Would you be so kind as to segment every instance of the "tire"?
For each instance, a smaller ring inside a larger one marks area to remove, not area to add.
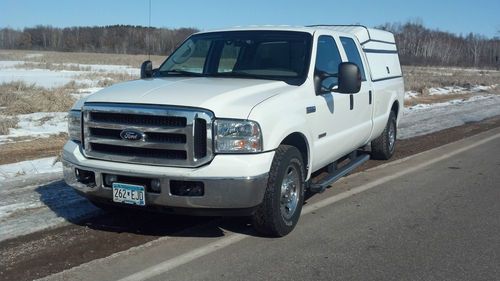
[[[396,115],[394,111],[391,111],[388,121],[384,130],[380,136],[371,142],[371,158],[377,160],[387,160],[391,158],[395,151],[397,136]]]
[[[263,201],[258,207],[252,218],[252,224],[256,231],[266,236],[279,237],[285,236],[294,229],[299,219],[304,199],[304,187],[305,171],[302,157],[300,152],[296,147],[285,145],[280,145],[277,150],[273,160]]]

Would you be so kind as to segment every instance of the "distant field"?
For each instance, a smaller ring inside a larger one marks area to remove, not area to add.
[[[139,68],[141,63],[147,59],[147,55],[133,55],[32,51],[16,50],[0,50],[0,147],[0,164],[53,155],[64,142],[66,131],[66,113],[76,100],[118,82],[139,78]],[[454,102],[500,94],[500,71],[459,68],[419,67],[403,66],[406,91],[405,103],[407,107],[431,106],[440,103]],[[161,56],[150,56],[154,66],[158,66],[166,58]],[[49,135],[53,141],[46,141]]]
[[[66,52],[38,51],[24,50],[0,50],[0,61],[21,61],[38,63],[61,64],[91,64],[114,65],[124,65],[132,67],[139,68],[142,62],[148,59],[147,55],[110,54],[100,53],[88,53]],[[152,54],[151,59],[154,65],[158,66],[162,62],[163,62],[166,56],[153,56]]]

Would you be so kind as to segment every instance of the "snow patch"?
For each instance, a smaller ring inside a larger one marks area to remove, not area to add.
[[[19,120],[17,128],[12,128],[9,130],[9,134],[0,136],[0,145],[2,143],[9,142],[16,138],[23,137],[48,137],[51,135],[67,132],[67,112],[38,112],[36,113],[17,115]]]
[[[0,61],[0,70],[2,69],[6,69],[13,68],[17,65],[22,64],[25,62],[23,61]]]
[[[76,98],[78,99],[86,97],[97,92],[98,91],[103,89],[103,87],[87,87],[89,88],[84,88],[78,89],[77,93],[72,93],[71,95]]]
[[[425,104],[418,104],[404,109],[411,110],[415,110],[432,108],[439,107],[444,107],[452,105],[457,105],[465,103],[472,102],[485,99],[489,99],[495,97],[494,95],[477,95],[471,97],[467,99],[455,99],[448,101],[439,103]]]
[[[62,86],[74,80],[77,75],[82,72],[70,71],[66,72],[46,70],[47,69],[25,69],[18,68],[14,69],[0,69],[0,83],[7,83],[15,81],[23,81],[29,84],[35,84],[38,86],[49,88],[58,87]]]
[[[53,64],[54,66],[61,65],[81,67],[82,70],[53,70],[41,68],[18,68],[17,66],[26,63],[25,61],[0,61],[0,83],[7,83],[15,81],[23,81],[29,84],[34,84],[41,87],[50,88],[63,86],[68,83],[74,80],[79,83],[94,85],[101,79],[105,78],[107,73],[126,73],[132,76],[138,77],[140,73],[140,69],[124,65],[108,65],[86,64],[67,63],[59,64]],[[102,74],[102,77],[98,77],[94,80],[86,79],[78,79],[78,76],[84,74],[89,74],[92,73],[97,73]],[[27,62],[36,65],[36,62]]]
[[[58,172],[62,171],[62,166],[61,162],[54,163],[56,157],[49,157],[38,159],[25,161],[9,164],[0,165],[0,180],[4,180],[26,175],[30,175],[32,176],[40,174]]]
[[[462,87],[456,86],[450,86],[446,87],[430,88],[429,89],[429,95],[447,95],[459,93],[463,93],[468,90],[467,89]]]
[[[404,99],[406,100],[410,100],[415,98],[420,95],[420,93],[415,91],[407,91],[406,93],[405,91]]]
[[[38,58],[43,56],[43,54],[39,53],[35,53],[31,54],[27,54],[23,57],[29,59],[34,58]]]
[[[85,68],[83,69],[89,68],[91,72],[113,73],[125,73],[123,72],[133,75],[137,75],[137,77],[140,73],[140,69],[132,67],[125,65],[111,65],[89,64],[85,64],[67,63],[63,63],[63,65],[78,67]]]
[[[456,100],[444,103],[427,105],[419,105],[404,109],[402,117],[398,127],[398,139],[404,139],[428,134],[449,128],[463,125],[470,122],[477,122],[491,117],[500,115],[500,96],[496,95],[488,96],[474,96],[466,100]]]

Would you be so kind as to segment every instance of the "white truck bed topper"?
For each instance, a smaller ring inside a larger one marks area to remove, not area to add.
[[[381,81],[402,76],[401,68],[394,36],[392,33],[382,30],[370,28],[359,25],[316,25],[308,27],[320,28],[351,34],[356,37],[360,43],[362,48],[366,55],[370,68],[371,76],[373,81]]]

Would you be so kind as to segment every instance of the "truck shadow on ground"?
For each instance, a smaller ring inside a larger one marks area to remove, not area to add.
[[[42,202],[58,217],[64,218],[68,222],[74,225],[88,228],[94,230],[115,233],[129,233],[137,235],[160,237],[166,236],[181,237],[223,237],[227,231],[245,234],[253,236],[259,236],[251,226],[251,220],[246,217],[206,217],[177,215],[144,211],[131,210],[126,208],[121,208],[111,211],[105,211],[96,207],[85,198],[76,193],[73,189],[60,180],[39,186],[35,190],[39,195]]]

